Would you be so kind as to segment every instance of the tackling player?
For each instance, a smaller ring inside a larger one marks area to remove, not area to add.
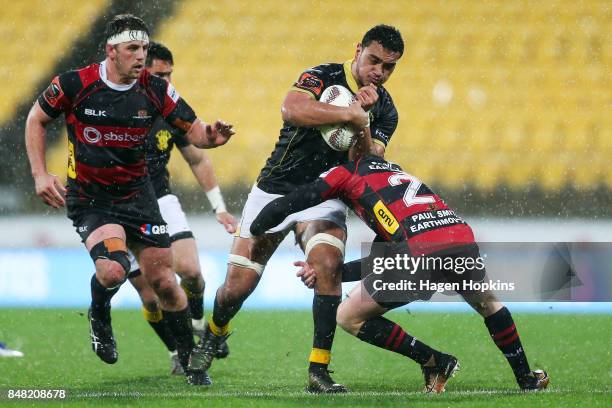
[[[92,303],[88,314],[92,349],[105,363],[114,364],[118,357],[111,325],[110,300],[125,280],[130,266],[127,247],[133,251],[150,286],[155,290],[176,342],[180,363],[186,368],[194,345],[186,295],[175,281],[167,226],[160,214],[153,187],[148,177],[144,151],[148,132],[160,115],[169,123],[185,131],[188,140],[199,148],[211,148],[225,144],[233,134],[232,126],[219,121],[211,125],[202,122],[171,84],[147,72],[144,68],[148,44],[148,28],[141,19],[130,14],[116,15],[106,26],[105,60],[55,77],[30,110],[25,131],[26,147],[37,194],[46,204],[56,208],[67,206],[68,215],[95,263],[96,271],[91,280]],[[63,112],[65,116],[69,140],[68,183],[66,190],[57,176],[47,172],[45,160],[45,127]],[[187,371],[187,379],[190,384],[210,384],[210,380],[204,371]]]
[[[170,176],[167,167],[172,150],[176,146],[189,166],[196,179],[207,195],[219,223],[230,233],[236,232],[236,219],[227,211],[210,159],[204,150],[195,147],[186,139],[184,131],[168,124],[163,118],[159,117],[149,132],[145,153],[148,170],[155,192],[162,216],[167,223],[173,257],[173,269],[181,279],[180,283],[187,296],[194,334],[202,337],[205,326],[203,300],[205,284],[200,267],[196,242],[177,196],[173,194],[170,188]],[[135,258],[131,256],[131,267],[128,278],[141,297],[144,317],[158,335],[171,354],[171,371],[174,375],[183,373],[176,351],[176,343],[168,328],[154,290],[148,285]],[[174,64],[173,55],[168,48],[158,43],[150,42],[147,53],[145,68],[148,72],[171,83]],[[223,341],[216,355],[217,359],[225,357],[229,354],[227,343]]]
[[[261,172],[247,199],[229,258],[225,283],[217,290],[213,312],[204,341],[199,345],[204,351],[201,366],[208,370],[218,345],[228,334],[229,323],[258,284],[266,264],[280,243],[291,229],[294,233],[296,241],[304,252],[310,265],[317,271],[313,309],[314,331],[313,344],[309,359],[309,392],[320,393],[346,392],[346,387],[331,380],[328,369],[336,325],[336,311],[341,299],[341,270],[344,254],[346,206],[338,200],[330,200],[292,216],[265,235],[254,237],[249,233],[250,224],[265,205],[277,197],[291,193],[299,186],[315,179],[322,171],[358,155],[359,151],[355,149],[349,153],[332,150],[322,138],[317,126],[329,124],[346,123],[372,136],[364,150],[382,156],[397,125],[398,117],[391,97],[383,85],[388,80],[403,52],[404,46],[401,34],[394,27],[379,25],[369,29],[357,46],[354,58],[344,63],[323,64],[303,72],[286,96],[281,109],[284,123],[279,140]],[[332,85],[342,85],[355,93],[357,102],[348,107],[339,107],[319,102],[323,90]]]
[[[317,180],[267,204],[249,227],[254,236],[261,235],[295,213],[330,199],[340,199],[377,234],[370,257],[351,263],[350,269],[360,269],[363,262],[367,271],[372,271],[374,257],[394,259],[396,255],[405,254],[414,257],[438,258],[445,262],[469,259],[477,260],[480,256],[471,228],[436,194],[416,177],[406,173],[397,165],[371,155],[359,160],[335,167],[321,175]],[[368,274],[351,292],[338,308],[337,319],[339,325],[349,333],[370,344],[407,356],[420,364],[425,378],[425,391],[433,393],[443,392],[447,381],[459,367],[456,357],[438,351],[419,341],[407,333],[398,325],[382,316],[387,311],[415,300],[428,300],[436,290],[421,290],[393,291],[381,287],[381,283],[415,282],[430,278],[432,282],[462,282],[483,280],[486,275],[484,267],[459,272],[454,267],[446,269],[440,265],[428,268],[421,267],[414,275],[405,269],[393,267],[388,272]],[[543,370],[531,370],[511,314],[491,291],[461,291],[460,295],[482,316],[494,342],[507,359],[522,390],[538,390],[546,388],[550,379]],[[299,262],[303,269],[298,273],[309,287],[313,285],[315,273],[307,263]]]

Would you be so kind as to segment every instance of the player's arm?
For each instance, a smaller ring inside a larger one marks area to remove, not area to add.
[[[160,92],[159,96],[163,101],[160,111],[166,122],[176,128],[185,132],[187,141],[197,147],[206,149],[221,146],[228,142],[231,137],[235,133],[232,125],[220,120],[212,124],[208,124],[198,118],[193,110],[185,100],[181,97],[172,84],[167,82],[160,78],[151,75],[151,83],[156,92]]]
[[[224,200],[217,182],[211,160],[204,150],[199,149],[192,145],[187,145],[179,148],[183,157],[188,164],[198,183],[206,193],[209,201],[216,215],[217,221],[222,224],[228,233],[233,233],[236,231],[237,223],[236,219],[227,211]]]
[[[251,225],[250,230],[251,234],[255,236],[262,235],[268,230],[279,224],[289,215],[303,210],[319,204],[328,199],[324,193],[329,189],[329,185],[322,179],[318,179],[311,183],[300,186],[290,194],[276,199],[266,205],[257,216]]]
[[[45,153],[46,133],[46,125],[55,119],[44,112],[38,101],[36,101],[30,110],[26,120],[25,137],[26,149],[35,185],[36,194],[42,199],[44,203],[55,208],[59,208],[65,205],[64,195],[66,191],[58,176],[48,173],[46,165]]]
[[[370,129],[372,140],[372,148],[371,153],[380,157],[384,157],[386,148],[398,125],[398,112],[389,94],[385,94],[385,100],[382,109],[382,114],[371,123]]]
[[[358,130],[364,129],[368,123],[368,118],[367,114],[358,103],[354,103],[347,107],[341,107],[317,101],[311,93],[292,90],[286,96],[281,108],[282,116],[284,121],[300,127],[314,127],[331,124],[344,123],[349,123]]]

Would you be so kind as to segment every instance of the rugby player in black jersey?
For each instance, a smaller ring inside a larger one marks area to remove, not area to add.
[[[263,236],[252,237],[249,231],[250,224],[264,206],[273,199],[294,191],[298,186],[315,180],[322,171],[358,155],[358,148],[349,152],[333,151],[323,139],[317,127],[328,124],[347,123],[371,136],[364,151],[382,156],[397,125],[397,112],[389,94],[383,86],[392,73],[403,52],[403,41],[398,30],[387,25],[379,25],[370,29],[357,46],[353,59],[342,63],[323,64],[303,72],[285,97],[282,107],[283,127],[278,141],[260,174],[248,197],[229,258],[225,283],[217,290],[213,312],[205,338],[198,346],[204,349],[202,366],[207,369],[210,365],[218,344],[227,336],[229,323],[251,292],[256,288],[267,262],[289,231],[294,231],[296,242],[305,253],[309,264],[317,271],[313,309],[314,330],[313,345],[309,360],[309,382],[307,390],[314,393],[346,392],[346,387],[331,380],[328,369],[336,324],[336,311],[341,299],[341,268],[343,261],[346,232],[345,222],[346,208],[339,200],[331,200],[292,216]],[[358,102],[348,107],[339,107],[319,102],[323,90],[332,85],[342,85],[354,93]]]
[[[382,316],[389,310],[417,300],[428,300],[435,291],[431,286],[421,289],[420,282],[453,283],[460,289],[466,281],[484,281],[486,274],[472,230],[439,196],[417,178],[404,172],[401,167],[378,157],[367,156],[358,160],[332,168],[310,184],[300,186],[294,191],[267,204],[251,224],[250,231],[255,236],[259,236],[280,223],[290,215],[333,198],[340,199],[377,234],[369,257],[346,264],[344,269],[353,275],[367,274],[339,306],[337,316],[338,324],[349,333],[368,343],[406,356],[420,364],[425,378],[425,391],[431,393],[443,392],[447,381],[459,367],[457,358],[436,350],[412,337],[398,325]],[[511,314],[492,291],[458,290],[459,294],[482,316],[494,342],[507,359],[522,390],[540,390],[547,387],[549,380],[547,373],[541,370],[531,370]],[[416,270],[391,265],[381,271],[382,264],[395,259],[398,255],[422,259],[422,266]],[[308,263],[298,262],[302,269],[297,273],[310,288],[316,283],[317,272],[309,267]],[[437,258],[449,267],[436,266],[426,267],[425,260]],[[409,281],[414,282],[413,289],[406,289]],[[355,277],[346,280],[361,280]]]
[[[217,182],[211,160],[203,149],[196,148],[186,140],[184,131],[169,124],[159,116],[149,133],[145,153],[145,158],[163,219],[167,223],[173,257],[173,269],[181,279],[180,283],[187,296],[192,321],[193,333],[201,337],[204,332],[205,325],[203,305],[203,298],[205,283],[200,267],[196,242],[177,196],[173,194],[170,187],[169,172],[167,167],[173,148],[176,146],[185,160],[189,165],[195,178],[206,193],[218,221],[228,233],[234,233],[236,228],[236,220],[227,210]],[[163,316],[157,296],[140,271],[137,260],[130,253],[131,267],[128,278],[141,297],[144,317],[160,338],[171,354],[171,374],[183,374],[176,350],[176,343]],[[174,65],[173,55],[169,49],[162,44],[150,42],[148,48],[145,69],[150,73],[171,82]],[[229,354],[227,343],[223,342],[215,356],[222,359]]]
[[[145,277],[156,293],[175,339],[181,364],[186,367],[194,346],[186,294],[177,283],[172,268],[172,256],[166,224],[160,214],[154,190],[147,173],[144,151],[148,132],[159,115],[169,123],[185,131],[187,140],[198,147],[211,148],[225,144],[233,134],[232,126],[221,121],[209,125],[200,120],[171,84],[147,72],[144,68],[148,44],[148,28],[141,19],[132,15],[116,15],[106,26],[105,60],[55,77],[30,110],[25,131],[26,147],[37,194],[46,204],[56,208],[67,206],[68,214],[94,262],[96,271],[91,281],[92,304],[88,313],[92,348],[103,361],[113,365],[118,357],[110,319],[110,299],[126,279],[130,264],[127,251],[128,246],[136,256]],[[68,184],[66,190],[56,175],[47,173],[45,159],[45,126],[63,113],[65,117],[69,141]],[[188,382],[192,384],[211,384],[205,371],[186,371]]]

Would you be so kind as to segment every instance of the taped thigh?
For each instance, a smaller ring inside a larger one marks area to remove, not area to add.
[[[230,254],[228,260],[229,264],[244,268],[251,269],[255,271],[261,277],[265,267],[266,266],[252,261],[246,257],[234,254]]]
[[[307,258],[310,252],[316,245],[323,244],[330,245],[339,249],[341,253],[343,260],[345,253],[345,245],[343,241],[336,237],[330,234],[326,233],[317,233],[308,240],[305,247],[305,254]]]
[[[90,251],[90,255],[94,262],[98,259],[109,259],[118,262],[124,270],[126,275],[129,273],[131,265],[130,259],[124,242],[117,238],[104,240],[93,246]]]

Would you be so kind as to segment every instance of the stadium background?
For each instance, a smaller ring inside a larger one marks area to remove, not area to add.
[[[208,150],[230,208],[238,217],[248,191],[279,135],[280,105],[287,90],[303,69],[320,63],[349,60],[364,31],[381,21],[400,28],[407,48],[387,86],[400,112],[400,123],[386,154],[436,189],[475,226],[479,240],[510,241],[611,241],[612,141],[610,77],[612,10],[608,1],[512,1],[474,2],[461,0],[448,2],[360,1],[358,7],[351,1],[297,1],[280,5],[276,0],[249,2],[234,0],[203,2],[195,0],[145,2],[93,0],[80,5],[68,0],[14,2],[1,0],[0,29],[6,44],[1,51],[0,160],[0,303],[6,305],[85,305],[88,293],[79,288],[86,283],[91,265],[64,213],[47,209],[35,196],[24,149],[23,130],[25,115],[34,99],[56,73],[103,59],[102,30],[109,16],[128,11],[143,16],[153,30],[152,38],[167,45],[175,55],[174,86],[207,121],[222,118],[234,123],[239,134],[224,148]],[[178,153],[171,162],[172,181],[188,213],[198,238],[210,291],[222,280],[230,239],[212,219],[207,201]],[[268,277],[249,305],[308,307],[310,295],[288,271],[289,260],[302,257],[288,239],[267,270]],[[65,179],[67,155],[65,131],[61,119],[48,131],[48,168]],[[360,243],[372,235],[352,218],[349,237],[349,257],[357,257]],[[36,297],[29,282],[47,282]],[[65,286],[66,279],[75,285],[64,293],[53,288]],[[137,305],[135,293],[129,293],[126,305]],[[24,272],[14,273],[16,265],[27,265]]]
[[[449,392],[436,401],[419,395],[422,380],[416,366],[404,371],[404,360],[370,348],[338,330],[334,356],[335,377],[355,391],[344,398],[316,399],[301,394],[311,331],[310,310],[311,295],[293,275],[292,261],[302,257],[289,238],[271,260],[261,284],[236,319],[232,356],[211,371],[216,385],[209,391],[186,391],[180,380],[167,375],[167,356],[136,310],[114,310],[113,317],[122,359],[115,367],[102,365],[89,349],[85,318],[92,265],[63,211],[48,210],[34,194],[23,141],[24,118],[33,100],[55,74],[103,59],[102,34],[107,18],[124,11],[142,16],[152,29],[153,38],[168,45],[175,54],[174,85],[204,119],[224,118],[233,122],[239,133],[225,148],[209,151],[231,210],[238,216],[249,188],[278,137],[280,105],[287,90],[303,69],[324,62],[339,62],[352,58],[355,46],[369,26],[382,22],[397,26],[405,37],[406,51],[387,86],[400,112],[400,123],[387,154],[441,193],[474,227],[480,241],[579,241],[612,242],[612,140],[610,79],[612,7],[608,0],[494,1],[303,1],[226,1],[30,0],[22,1],[0,0],[0,90],[0,340],[27,353],[21,361],[0,360],[0,404],[6,388],[69,388],[78,405],[98,403],[124,405],[127,397],[140,404],[202,405],[201,393],[211,403],[252,406],[263,403],[285,406],[419,405],[436,406],[565,406],[570,405],[609,406],[609,350],[611,303],[516,304],[511,307],[532,361],[552,374],[552,392],[536,396],[518,395],[509,370],[474,313],[448,314],[465,306],[427,303],[393,312],[394,319],[422,338],[447,344],[466,365]],[[198,239],[207,286],[207,315],[213,292],[223,278],[231,238],[215,222],[204,194],[199,191],[187,167],[176,154],[172,164],[173,181]],[[50,170],[64,177],[67,158],[62,119],[49,130],[47,158]],[[349,222],[348,258],[357,257],[360,243],[372,236],[354,217]],[[127,284],[114,299],[114,305],[133,309],[139,302]]]

